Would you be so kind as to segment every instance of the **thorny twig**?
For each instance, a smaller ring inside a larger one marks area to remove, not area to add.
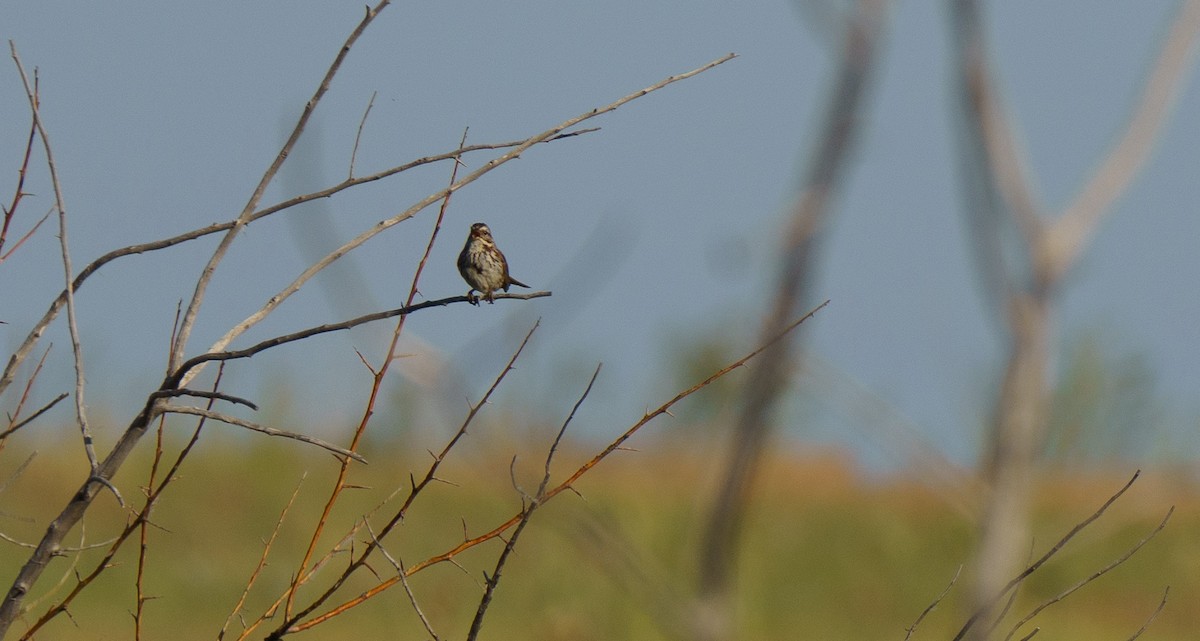
[[[333,508],[345,486],[349,468],[347,459],[343,461],[330,496],[315,527],[308,547],[295,574],[292,586],[288,590],[284,610],[284,618],[290,618],[298,586],[306,580],[305,572]],[[384,379],[390,370],[399,340],[405,326],[407,315],[400,315],[394,329],[382,366],[373,371],[372,382],[363,413],[350,443],[350,450],[355,450],[371,419]],[[419,290],[420,280],[436,240],[452,194],[448,191],[443,199],[426,247],[414,271],[405,305],[411,307]],[[456,160],[451,171],[449,182],[454,185],[460,163]],[[459,144],[460,150],[465,143],[467,132],[464,131]]]
[[[551,476],[551,464],[566,430],[579,408],[589,395],[603,365],[598,365],[586,387],[557,433],[547,453],[543,474],[536,495],[529,497],[517,487],[521,493],[524,506],[520,520],[507,540],[491,574],[485,576],[485,590],[469,629],[466,641],[475,641],[478,637],[485,616],[501,577],[504,566],[511,555],[524,529],[528,524],[535,510],[542,504]]]

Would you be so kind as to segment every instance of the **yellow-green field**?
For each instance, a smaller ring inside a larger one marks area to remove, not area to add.
[[[937,490],[907,478],[866,479],[838,456],[792,454],[773,457],[762,473],[743,548],[738,616],[740,639],[904,639],[905,629],[947,584],[971,552],[970,493],[963,489]],[[682,639],[698,610],[694,602],[696,556],[717,460],[661,440],[607,460],[578,483],[582,498],[566,492],[536,513],[504,573],[481,639]],[[255,566],[281,511],[299,482],[300,492],[241,615],[252,622],[285,588],[298,563],[337,470],[334,458],[297,444],[262,438],[235,438],[214,429],[206,435],[155,512],[149,534],[144,639],[215,639]],[[1039,615],[1040,638],[1072,640],[1127,639],[1144,623],[1170,585],[1170,601],[1142,639],[1196,639],[1200,628],[1200,505],[1192,485],[1151,469],[1114,508],[1032,578],[1011,608],[1019,616],[1113,560],[1154,528],[1172,503],[1178,509],[1167,528],[1127,563]],[[516,480],[531,492],[537,483],[542,451],[473,437],[445,465],[439,477],[385,544],[389,552],[410,566],[501,523],[521,507],[509,475],[510,458],[517,453]],[[114,566],[39,634],[37,639],[133,639],[137,539],[116,555]],[[414,576],[409,583],[440,638],[463,638],[479,599],[485,569],[490,570],[503,543],[494,541]],[[81,480],[78,467],[68,470],[45,445],[26,471],[0,494],[0,531],[20,541],[35,541]],[[365,488],[347,490],[318,549],[325,550],[361,515],[425,470],[429,454],[367,444],[368,466],[356,466],[350,481]],[[1055,476],[1040,489],[1035,556],[1090,513],[1133,472],[1115,464],[1110,472]],[[295,639],[427,639],[402,586],[398,586]],[[88,574],[103,554],[101,549],[59,558],[35,588],[22,630],[74,586],[76,573]],[[970,579],[966,575],[915,633],[914,639],[949,639],[967,616],[962,601]],[[126,517],[111,495],[104,495],[69,541],[99,542],[114,536]],[[152,447],[149,436],[117,480],[126,500],[138,503]],[[299,604],[327,585],[349,558],[338,554],[300,593]],[[4,542],[0,559],[6,588],[27,551]],[[362,570],[319,613],[380,581]],[[558,478],[587,457],[586,446],[567,446],[554,465]],[[10,445],[0,459],[7,476],[28,453]],[[383,580],[394,575],[392,564],[380,556],[370,566]],[[377,529],[399,502],[394,498],[370,519]],[[243,624],[236,616],[224,638],[237,638]],[[268,620],[250,638],[262,638],[272,627]],[[175,437],[166,455],[169,460],[181,441]],[[353,548],[371,535],[361,531]]]

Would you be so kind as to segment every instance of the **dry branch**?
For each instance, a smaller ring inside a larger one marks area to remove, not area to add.
[[[546,457],[543,474],[536,495],[531,497],[517,486],[514,477],[514,486],[521,494],[524,507],[519,520],[512,533],[508,538],[491,574],[485,576],[485,589],[466,638],[467,641],[476,641],[484,619],[502,575],[503,570],[521,535],[535,511],[543,502],[546,496],[546,490],[551,478],[551,465],[566,430],[579,408],[589,395],[603,365],[598,365],[582,394],[576,402],[551,443]],[[512,462],[515,466],[515,456]]]
[[[362,456],[354,452],[311,436],[264,426],[229,415],[202,408],[188,406],[166,405],[160,409],[164,413],[188,414],[208,418],[268,435],[291,439],[314,445],[320,447],[343,457],[347,457],[363,463],[367,462]]]
[[[93,476],[97,469],[98,463],[86,414],[85,401],[85,381],[83,355],[79,335],[72,277],[73,271],[69,248],[66,208],[56,164],[50,140],[40,113],[38,97],[28,78],[14,44],[10,39],[10,53],[24,86],[36,129],[42,142],[55,199],[55,206],[58,213],[60,249],[64,273],[68,327],[74,357],[76,417],[85,451]]]
[[[11,223],[24,196],[28,194],[24,190],[25,179],[27,175],[34,141],[36,137],[37,129],[37,121],[31,118],[29,133],[27,137],[21,165],[18,171],[18,178],[10,204],[3,208],[3,218],[0,224],[0,263],[2,263],[28,239],[33,235],[40,226],[49,216],[49,212],[27,231],[13,246],[6,254],[3,250],[8,236]],[[33,87],[34,103],[38,101],[38,91],[39,87],[38,76],[35,68]]]

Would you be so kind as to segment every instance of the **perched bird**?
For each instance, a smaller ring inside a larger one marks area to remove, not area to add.
[[[508,291],[511,285],[528,288],[529,286],[511,277],[505,256],[496,246],[488,226],[483,223],[475,223],[471,227],[467,241],[457,260],[458,269],[463,278],[473,288],[467,292],[468,299],[475,305],[479,304],[473,293],[477,290],[489,304],[494,303],[493,293],[498,290]]]

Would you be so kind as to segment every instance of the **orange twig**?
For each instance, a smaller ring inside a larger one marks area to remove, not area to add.
[[[297,589],[312,574],[306,574],[309,563],[332,510],[345,486],[350,464],[349,459],[344,459],[330,496],[318,521],[307,549],[289,589],[284,609],[284,619],[290,619]],[[382,364],[373,374],[372,385],[363,414],[353,436],[349,449],[355,451],[374,413],[374,409],[383,381],[390,369],[399,339],[408,315],[401,315],[398,320]],[[406,301],[406,307],[411,306],[419,290],[419,281],[437,238],[452,192],[446,192],[426,248],[415,270]],[[456,159],[450,177],[450,185],[454,184],[460,164]],[[467,131],[464,131],[459,147],[460,151],[465,143]]]

